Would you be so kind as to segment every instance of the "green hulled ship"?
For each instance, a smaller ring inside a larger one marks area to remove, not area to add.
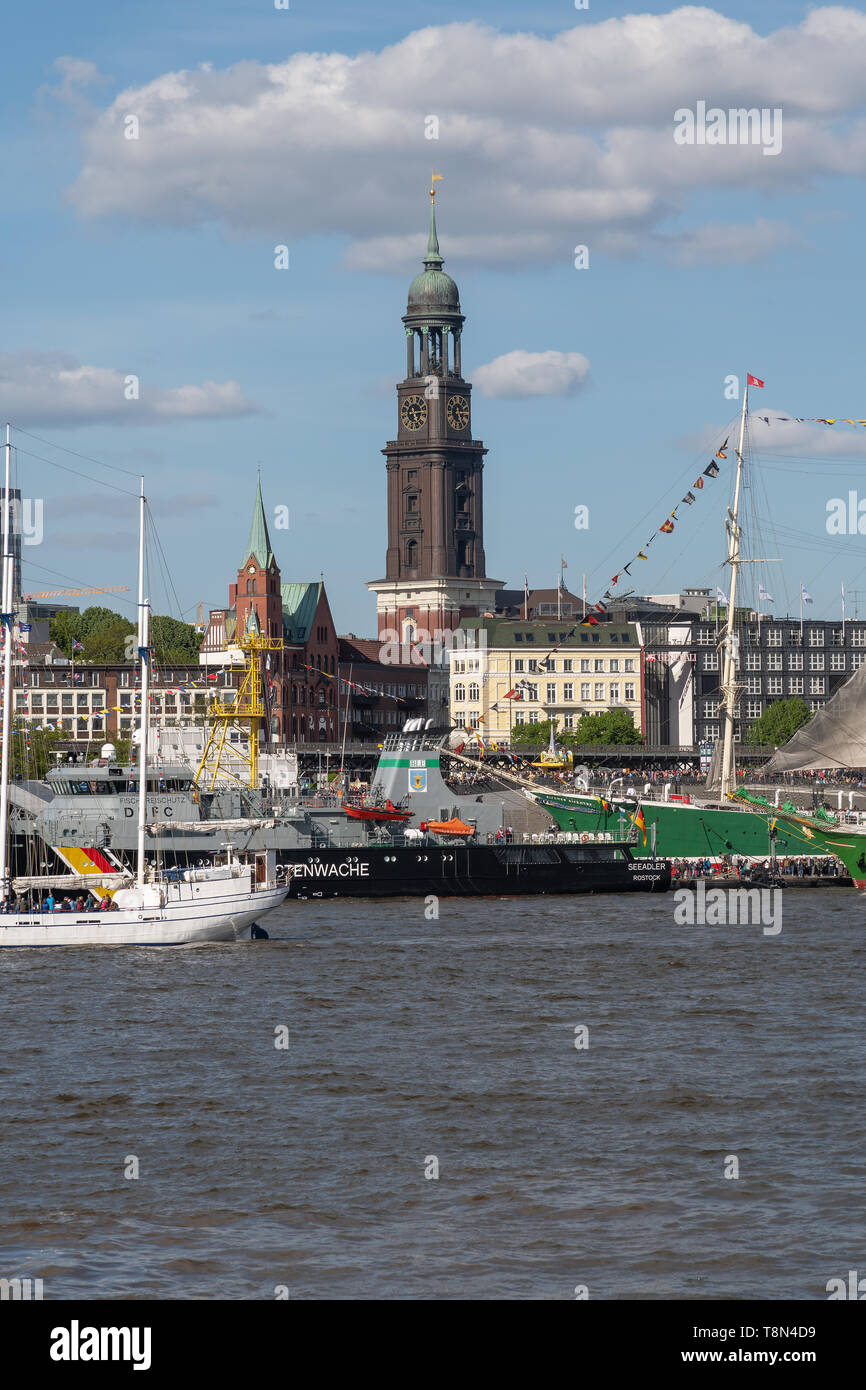
[[[644,800],[640,803],[649,845],[655,836],[655,851],[662,858],[716,859],[735,855],[758,859],[803,855],[810,851],[804,848],[802,831],[781,821],[773,806],[730,807],[709,803],[652,801]],[[636,814],[636,802],[629,799],[611,799],[580,792],[535,791],[534,798],[556,821],[562,830],[579,833],[620,832]],[[771,846],[771,825],[775,819],[775,849]]]

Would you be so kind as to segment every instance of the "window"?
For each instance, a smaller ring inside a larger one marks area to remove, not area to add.
[[[480,717],[477,712],[474,712],[469,715],[468,723],[470,728],[475,729],[479,726]]]
[[[630,643],[631,639],[631,634],[627,632],[622,634],[621,639],[623,643]]]
[[[604,701],[604,684],[598,681],[594,686],[594,701]]]
[[[782,668],[782,656],[781,652],[768,652],[766,658],[766,669],[769,671],[780,671]]]
[[[822,675],[818,677],[811,677],[809,685],[810,694],[825,694],[825,679]]]
[[[861,628],[859,629],[852,629],[850,633],[850,639],[852,647],[861,647],[866,646],[866,629]]]
[[[589,659],[580,659],[580,673],[589,673],[591,669],[590,663]]]
[[[697,641],[699,645],[712,645],[714,641],[714,632],[713,628],[706,627],[702,627],[698,629]]]
[[[538,671],[538,663],[537,659],[528,659],[528,672],[534,673]]]
[[[405,563],[407,568],[412,569],[417,568],[418,542],[414,539],[410,539],[406,542],[405,549]]]
[[[548,682],[546,686],[546,701],[548,704],[555,703],[556,699],[556,686],[554,682]]]
[[[563,672],[569,673],[573,671],[573,661],[570,657],[563,660]]]
[[[566,714],[564,717],[564,727],[567,729],[573,729],[575,726],[575,716],[572,714]]]
[[[832,630],[831,639],[833,646],[842,647],[845,645],[844,638],[844,632],[842,628]]]
[[[719,735],[719,728],[717,724],[706,724],[704,727],[704,737],[709,741],[718,739]]]
[[[799,627],[797,628],[792,628],[788,634],[789,641],[792,646],[799,647],[803,646],[802,637]]]
[[[811,652],[809,658],[809,671],[815,671],[824,670],[825,664],[824,652]]]
[[[513,668],[515,672],[524,672],[524,660],[521,658],[516,658],[514,661]]]
[[[563,700],[569,702],[574,700],[574,684],[570,682],[565,682],[563,688]]]
[[[538,701],[538,685],[535,683],[527,683],[525,687],[525,698],[531,701]]]
[[[745,669],[748,671],[761,671],[761,656],[759,652],[747,652],[745,659]]]
[[[547,638],[548,642],[552,643],[556,643],[556,633],[552,632],[547,632]]]
[[[746,690],[749,695],[760,695],[762,692],[761,676],[748,676],[746,683]]]
[[[780,647],[782,644],[782,628],[771,627],[766,629],[765,628],[767,644],[770,647]]]
[[[525,718],[524,711],[520,710],[516,710],[514,716],[514,721],[515,725],[521,725],[525,723]]]
[[[831,671],[846,671],[846,658],[844,652],[832,652],[830,656],[830,667]]]
[[[597,673],[603,673],[605,669],[604,659],[594,659],[594,671]]]
[[[620,669],[619,659],[615,658],[611,658],[610,663],[609,669],[611,673],[618,673]]]
[[[409,493],[406,498],[406,507],[407,513],[418,513],[419,498],[417,493]]]
[[[581,682],[580,687],[580,697],[581,701],[589,701],[591,698],[591,686],[589,682]]]
[[[718,671],[719,667],[719,660],[717,652],[705,652],[703,656],[702,670],[707,671]]]
[[[811,628],[809,632],[809,647],[823,647],[825,640],[824,632],[823,628]]]
[[[802,695],[804,692],[804,676],[793,676],[788,678],[788,691],[789,695]]]
[[[705,700],[703,703],[703,714],[704,718],[713,718],[717,717],[719,709],[719,702],[716,700]]]
[[[530,724],[539,723],[539,716],[537,711],[530,711],[528,715],[528,721]]]
[[[130,671],[125,670],[120,672],[119,682],[120,686],[128,687],[130,683]]]
[[[767,678],[767,694],[773,696],[781,696],[783,692],[783,680],[782,676],[772,676]]]
[[[619,703],[620,699],[620,685],[618,681],[610,684],[609,699],[611,703]]]
[[[750,719],[756,719],[760,717],[762,712],[762,702],[759,700],[747,700],[746,705],[746,717]]]
[[[635,671],[635,660],[632,658],[628,658],[624,660],[623,668],[626,673],[631,673]]]
[[[864,663],[864,658],[866,658],[866,653],[853,653],[851,659],[851,667],[852,671],[858,670]]]
[[[457,702],[464,702],[466,697],[465,688],[465,684],[459,683],[454,686],[454,700]]]
[[[625,693],[625,698],[626,702],[632,702],[636,700],[636,686],[634,682],[626,682],[624,687]]]
[[[791,671],[803,671],[803,652],[791,652],[788,657],[788,669]]]

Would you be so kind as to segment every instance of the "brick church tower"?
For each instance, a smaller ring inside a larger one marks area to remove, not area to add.
[[[259,477],[257,487],[250,532],[243,563],[238,572],[237,584],[230,586],[229,605],[236,609],[236,631],[239,636],[252,628],[263,636],[283,638],[283,624],[280,571],[272,552],[263,504]]]
[[[406,377],[397,386],[398,437],[385,446],[387,485],[387,550],[385,578],[367,584],[376,595],[379,641],[435,641],[437,632],[455,630],[461,619],[491,610],[502,581],[486,578],[483,536],[483,444],[471,436],[471,384],[463,378],[461,345],[463,322],[456,283],[442,270],[435,215],[435,191],[431,189],[430,231],[423,269],[411,283],[404,323],[406,342]]]

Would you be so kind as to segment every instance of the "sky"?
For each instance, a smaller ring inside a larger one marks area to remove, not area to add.
[[[16,477],[25,497],[43,499],[42,543],[24,545],[24,589],[134,583],[137,474],[143,474],[172,584],[154,575],[153,605],[187,619],[225,603],[245,546],[259,465],[268,514],[288,507],[290,527],[271,531],[284,582],[325,579],[338,631],[373,635],[376,602],[365,586],[385,573],[385,441],[396,437],[396,383],[405,370],[405,296],[426,244],[430,171],[436,167],[440,247],[462,296],[464,374],[474,382],[472,435],[485,441],[485,538],[488,574],[514,586],[552,587],[564,559],[568,586],[598,599],[619,566],[656,535],[635,583],[644,594],[727,584],[723,522],[733,477],[732,454],[690,507],[680,499],[736,424],[741,402],[729,380],[755,373],[748,437],[755,450],[744,497],[753,557],[740,592],[754,602],[759,581],[775,596],[765,611],[798,614],[801,584],[814,600],[807,616],[837,617],[844,582],[850,615],[866,616],[866,550],[860,534],[828,534],[828,504],[862,488],[866,428],[778,421],[783,417],[866,418],[862,365],[866,14],[861,6],[730,0],[715,6],[603,3],[417,3],[291,0],[288,10],[266,3],[55,3],[7,14],[1,107],[4,142],[0,412],[14,427]],[[779,150],[769,123],[764,144],[676,142],[677,113],[700,104],[781,112]],[[575,529],[575,507],[588,507],[588,529]],[[657,527],[680,504],[672,536]],[[289,269],[276,269],[276,247],[287,246]],[[575,247],[588,247],[588,266],[575,268]]]

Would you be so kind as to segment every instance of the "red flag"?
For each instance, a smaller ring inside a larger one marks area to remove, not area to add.
[[[764,388],[765,382],[749,373],[747,376],[747,384],[751,386],[756,386],[760,388]]]
[[[662,532],[668,534],[674,531],[674,524],[671,520],[666,520],[659,529]]]

